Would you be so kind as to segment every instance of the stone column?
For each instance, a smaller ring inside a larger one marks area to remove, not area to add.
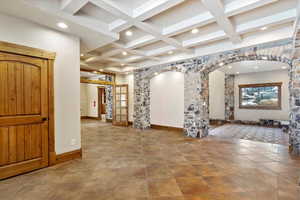
[[[105,86],[106,100],[106,119],[112,120],[113,116],[113,86],[111,85],[107,85]],[[110,75],[106,75],[105,78],[106,81],[113,81],[113,77]]]
[[[234,93],[234,85],[235,75],[231,75],[225,74],[225,95],[224,93],[225,101],[225,120],[234,120],[234,98],[235,100]]]
[[[150,80],[142,76],[143,74],[142,72],[136,71],[138,72],[134,72],[134,106],[133,121],[134,119],[133,126],[135,128],[144,129],[149,128],[151,124],[150,123]]]
[[[199,138],[206,137],[208,134],[208,78],[208,74],[201,73],[192,71],[186,71],[184,78],[185,84],[184,89],[185,87],[184,96],[184,131],[186,135],[194,138],[199,137]]]
[[[290,130],[289,128],[290,134],[290,148],[293,154],[300,155],[300,59],[295,59],[293,62],[292,67],[290,71],[290,86],[289,84],[290,92]]]

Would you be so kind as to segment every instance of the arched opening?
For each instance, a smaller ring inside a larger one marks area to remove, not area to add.
[[[169,71],[158,74],[150,79],[150,121],[151,125],[165,126],[170,127],[183,128],[184,118],[184,74],[180,72],[173,71]]]
[[[209,135],[229,139],[242,139],[282,145],[288,146],[289,142],[288,132],[290,107],[289,104],[289,83],[290,79],[289,74],[289,65],[281,62],[262,60],[253,60],[251,61],[245,61],[237,62],[221,66],[217,69],[209,73],[209,118],[210,124]]]

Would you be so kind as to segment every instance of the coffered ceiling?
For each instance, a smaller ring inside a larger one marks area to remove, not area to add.
[[[199,55],[198,50],[215,43],[226,41],[232,44],[243,43],[246,37],[262,34],[278,29],[290,28],[297,15],[297,0],[11,0],[23,4],[55,18],[70,24],[70,30],[64,30],[81,37],[82,54],[81,61],[83,67],[113,71],[125,72],[141,66],[165,62],[170,57],[180,59]],[[24,16],[33,21],[34,17]]]

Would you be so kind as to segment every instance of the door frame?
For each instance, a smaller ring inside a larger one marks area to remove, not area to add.
[[[26,56],[43,59],[47,61],[48,73],[48,166],[54,165],[56,163],[55,140],[55,118],[54,111],[55,113],[54,104],[54,61],[57,53],[39,49],[25,46],[12,43],[4,42],[5,41],[0,41],[0,52]]]
[[[98,117],[101,121],[102,119],[102,107],[99,105],[102,105],[102,92],[100,96],[100,92],[98,92],[102,89],[104,89],[105,92],[105,87],[101,86],[99,86],[97,87],[98,97]]]

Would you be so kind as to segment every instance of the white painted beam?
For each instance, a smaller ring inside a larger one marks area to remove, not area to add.
[[[292,9],[272,15],[261,18],[244,23],[237,26],[237,31],[239,34],[243,34],[257,29],[261,27],[275,25],[284,24],[282,23],[292,22],[295,18],[297,14],[296,13],[296,9]]]
[[[227,17],[228,17],[240,14],[260,7],[265,6],[272,3],[279,1],[280,0],[235,0],[225,5],[225,13]]]
[[[158,0],[160,1],[154,0],[150,0],[148,1],[147,1],[139,7],[134,9],[133,12],[133,16],[131,17],[138,19],[139,21],[143,21],[152,17],[155,15],[160,13],[183,2],[185,1],[183,0]]]
[[[191,47],[206,44],[210,42],[218,41],[219,40],[226,39],[227,37],[226,33],[223,31],[217,31],[212,33],[211,33],[194,38],[183,41],[183,46],[186,47]]]
[[[62,10],[69,13],[73,15],[77,12],[88,3],[88,0],[63,0],[61,3],[61,10]]]
[[[233,43],[237,43],[241,42],[241,38],[237,33],[235,30],[235,28],[231,22],[227,17],[224,12],[225,9],[221,0],[202,0],[202,1],[204,5],[210,12],[215,18],[218,24],[224,31],[226,33]]]

